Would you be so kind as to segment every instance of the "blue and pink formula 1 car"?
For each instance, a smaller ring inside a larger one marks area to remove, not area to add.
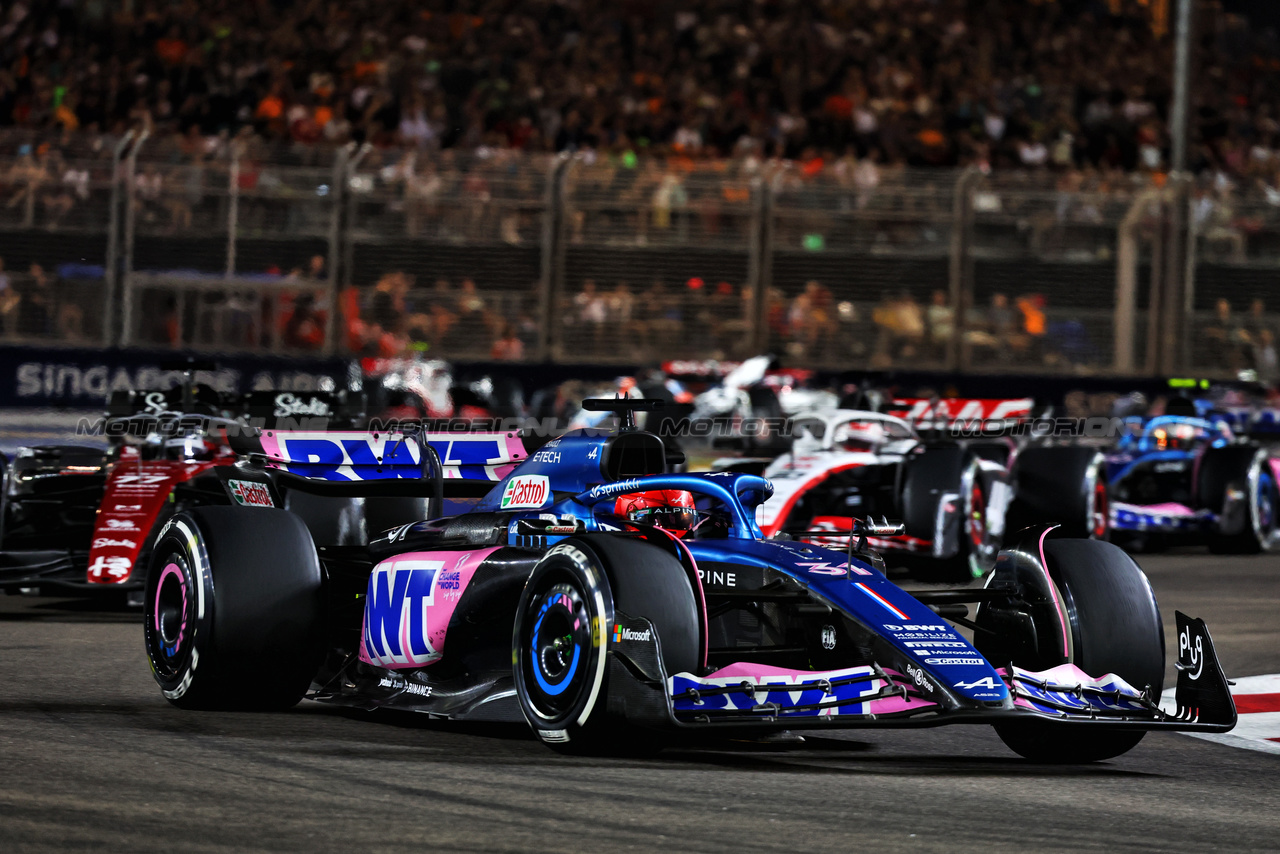
[[[780,730],[990,724],[1013,750],[1036,761],[1086,762],[1122,755],[1152,729],[1223,732],[1235,726],[1236,712],[1204,624],[1179,615],[1178,713],[1170,716],[1159,709],[1165,660],[1161,615],[1146,577],[1126,554],[1106,542],[1054,538],[1046,525],[1011,538],[986,586],[909,594],[888,581],[863,538],[890,536],[901,527],[859,520],[847,552],[762,535],[754,511],[772,492],[767,479],[747,473],[676,474],[661,438],[630,427],[630,415],[650,401],[588,401],[588,406],[619,410],[623,427],[611,436],[582,430],[551,441],[525,460],[507,436],[456,438],[470,453],[492,438],[492,458],[469,461],[490,481],[467,478],[448,438],[409,435],[267,436],[238,463],[220,470],[226,481],[258,483],[271,500],[280,490],[302,490],[337,503],[377,495],[428,498],[430,518],[394,528],[367,546],[316,547],[304,523],[286,510],[269,507],[202,507],[175,515],[157,541],[146,593],[145,647],[164,696],[178,707],[288,707],[305,698],[363,708],[390,707],[461,720],[527,721],[540,740],[561,751],[613,753],[650,750],[677,736],[764,736]],[[972,643],[955,626],[975,629]]]
[[[1168,414],[1147,419],[1129,419],[1129,431],[1106,458],[1106,498],[1111,538],[1118,543],[1151,548],[1167,544],[1205,542],[1216,553],[1253,553],[1272,550],[1280,541],[1280,464],[1260,443],[1235,436],[1227,421],[1209,414],[1206,418],[1192,414]]]

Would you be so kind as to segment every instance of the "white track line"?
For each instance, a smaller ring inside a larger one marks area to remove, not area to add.
[[[1237,679],[1230,689],[1238,707],[1242,707],[1237,725],[1231,732],[1222,734],[1202,733],[1184,733],[1195,737],[1234,747],[1280,755],[1280,674],[1269,674]],[[1174,688],[1168,688],[1163,696],[1161,706],[1169,713],[1175,712]],[[1262,695],[1273,695],[1264,699]]]

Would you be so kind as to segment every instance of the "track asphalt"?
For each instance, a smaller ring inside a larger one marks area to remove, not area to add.
[[[0,596],[0,852],[57,851],[94,848],[116,851],[674,851],[707,852],[1053,850],[1275,850],[1280,844],[1280,755],[1174,734],[1149,735],[1134,751],[1113,761],[1082,767],[1037,766],[1015,757],[987,727],[824,734],[791,749],[722,743],[698,749],[668,750],[652,761],[561,758],[532,740],[523,727],[461,729],[404,715],[352,713],[308,702],[285,714],[187,713],[166,704],[148,671],[137,613],[96,611],[74,601]],[[1171,651],[1174,609],[1206,619],[1229,677],[1280,673],[1280,556],[1223,558],[1188,552],[1140,557],[1160,601]],[[1173,685],[1172,656],[1165,684]]]

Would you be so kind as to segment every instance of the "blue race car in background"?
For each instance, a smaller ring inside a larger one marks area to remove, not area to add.
[[[846,551],[763,535],[754,513],[773,491],[768,479],[742,472],[674,473],[661,437],[631,427],[630,413],[662,402],[608,400],[586,406],[622,411],[620,432],[576,431],[552,441],[493,481],[470,480],[451,447],[414,435],[345,435],[339,442],[266,431],[259,449],[218,472],[229,482],[253,482],[273,497],[281,489],[305,491],[322,499],[416,495],[428,499],[428,519],[396,527],[367,545],[315,546],[305,523],[279,505],[202,507],[176,514],[157,539],[146,595],[145,645],[154,675],[168,701],[182,708],[292,706],[303,698],[367,709],[389,707],[457,720],[527,721],[538,738],[557,751],[602,753],[653,750],[675,737],[763,736],[782,730],[987,724],[1018,754],[1037,761],[1090,762],[1122,755],[1152,729],[1226,732],[1237,722],[1235,709],[1204,622],[1177,614],[1179,669],[1175,715],[1159,707],[1166,660],[1161,615],[1148,581],[1132,558],[1108,542],[1052,537],[1053,525],[1028,529],[1010,539],[985,587],[935,588],[912,595],[890,582],[865,538],[899,535],[902,526],[858,520]],[[519,458],[508,435],[495,437],[495,463]],[[951,623],[976,628],[973,643]]]
[[[1186,542],[1204,542],[1215,553],[1253,553],[1272,550],[1280,540],[1280,493],[1276,459],[1258,442],[1234,435],[1227,421],[1207,412],[1203,418],[1188,401],[1185,406],[1171,405],[1173,413],[1149,418],[1128,418],[1128,430],[1105,460],[1111,538],[1117,542],[1147,548]]]

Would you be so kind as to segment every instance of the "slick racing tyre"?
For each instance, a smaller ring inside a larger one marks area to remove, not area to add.
[[[691,585],[683,566],[668,552],[643,541],[594,535],[567,540],[552,548],[533,569],[521,595],[513,633],[513,660],[515,684],[520,707],[539,738],[553,749],[563,753],[600,755],[650,752],[660,746],[656,733],[633,726],[623,716],[610,713],[608,656],[617,617],[646,618],[652,626],[666,674],[695,671],[700,659],[700,619]]]
[[[1110,508],[1104,456],[1094,448],[1079,446],[1030,447],[1020,453],[1014,463],[1012,478],[1014,494],[1008,513],[1008,530],[1012,531],[1042,523],[1059,525],[1062,536],[1108,540],[1110,536]]]
[[[369,542],[378,539],[391,529],[431,518],[428,498],[385,496],[364,498],[364,528]]]
[[[1113,544],[1088,539],[1046,539],[1043,550],[1048,571],[1066,618],[1071,662],[1093,678],[1115,673],[1139,691],[1149,690],[1152,703],[1159,701],[1164,674],[1165,649],[1161,616],[1147,578],[1130,556]],[[1085,763],[1109,759],[1129,751],[1141,741],[1146,731],[1138,729],[1109,728],[1104,724],[1062,724],[1039,720],[995,725],[996,734],[1015,752],[1032,761],[1052,763]],[[1035,643],[1021,647],[1028,652],[1013,656],[1013,664],[1038,672],[1061,662],[1062,637],[1051,637],[1061,629],[1056,626],[1052,629],[1042,626]],[[978,649],[993,662],[1006,662],[1007,650],[979,631],[974,638]],[[980,612],[979,625],[986,623]]]
[[[323,585],[316,550],[302,520],[283,510],[211,506],[178,513],[166,524],[156,542],[145,592],[144,638],[153,673],[168,701],[182,708],[282,709],[296,705],[308,688],[322,658]]]
[[[284,498],[284,508],[304,522],[316,546],[366,545],[366,536],[363,518],[365,498],[336,498],[320,496],[289,489]]]
[[[977,460],[959,446],[930,447],[923,454],[910,458],[905,466],[902,490],[903,519],[908,537],[931,544],[939,538],[956,543],[951,555],[944,557],[942,562],[920,570],[922,574],[942,580],[957,581],[980,577],[989,572],[994,562],[996,543],[989,513],[991,485],[983,475]],[[940,512],[940,503],[945,500],[955,501],[959,513],[954,516]]]
[[[1212,552],[1222,554],[1248,554],[1271,551],[1280,537],[1280,490],[1266,451],[1252,445],[1231,445],[1206,450],[1200,462],[1197,476],[1196,491],[1198,506],[1216,513],[1218,517],[1207,537],[1207,544]]]

